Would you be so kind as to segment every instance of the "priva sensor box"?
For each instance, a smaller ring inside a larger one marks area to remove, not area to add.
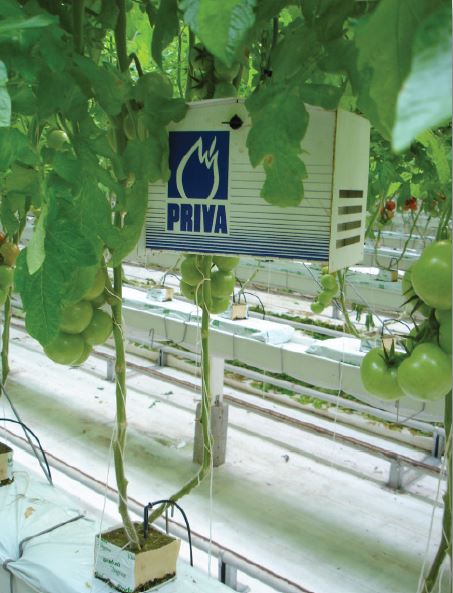
[[[279,207],[268,203],[259,195],[266,176],[262,166],[252,167],[249,160],[246,139],[251,126],[251,120],[243,102],[232,99],[216,99],[191,103],[184,121],[169,126],[169,159],[171,174],[168,183],[152,183],[149,188],[149,206],[145,225],[146,249],[211,254],[237,254],[260,258],[284,258],[296,260],[327,262],[330,272],[362,261],[363,250],[369,158],[369,124],[366,119],[343,110],[331,111],[308,107],[310,117],[307,132],[301,144],[301,155],[306,165],[308,176],[304,181],[305,196],[298,207]]]

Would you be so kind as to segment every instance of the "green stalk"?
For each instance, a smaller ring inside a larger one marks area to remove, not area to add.
[[[210,421],[212,398],[210,383],[209,337],[210,318],[210,314],[203,299],[201,305],[202,311],[201,334],[201,363],[202,393],[200,422],[202,426],[203,446],[203,457],[201,466],[195,476],[191,479],[180,489],[170,497],[170,500],[176,501],[189,493],[202,482],[210,470],[212,457],[212,440],[210,430]],[[199,266],[204,278],[204,283],[210,284],[210,277],[212,262],[212,256],[198,256]],[[150,516],[150,523],[154,522],[170,505],[166,504],[157,508]],[[199,292],[207,293],[205,290]]]
[[[444,497],[444,506],[441,541],[436,554],[429,571],[423,583],[422,593],[430,593],[433,591],[439,576],[440,569],[444,561],[445,557],[451,550],[452,509],[451,508],[453,496],[452,483],[452,446],[451,439],[452,417],[452,394],[451,392],[446,396],[445,403],[444,423],[446,438],[446,452],[445,450],[447,469],[447,489]]]
[[[2,349],[1,353],[2,373],[2,385],[4,386],[7,378],[10,371],[9,362],[9,350],[10,330],[11,318],[12,314],[11,303],[11,294],[12,288],[10,287],[8,291],[8,295],[5,302],[4,307],[4,319],[2,335]],[[1,391],[0,394],[1,397]]]
[[[338,299],[342,313],[344,317],[344,323],[349,332],[356,337],[360,337],[360,335],[350,318],[347,308],[345,298],[345,274],[337,271],[337,277],[339,282],[340,292]]]
[[[73,25],[73,31],[74,47],[76,52],[83,55],[84,41],[84,20],[85,0],[73,0],[72,13]]]
[[[113,288],[114,302],[111,306],[113,322],[113,334],[115,346],[116,410],[116,432],[113,444],[114,461],[116,480],[119,498],[118,509],[123,522],[125,531],[130,543],[136,551],[141,550],[137,533],[128,511],[127,500],[127,494],[128,480],[126,479],[124,465],[127,426],[126,407],[126,368],[122,321],[122,268],[121,264],[113,268],[114,280]]]

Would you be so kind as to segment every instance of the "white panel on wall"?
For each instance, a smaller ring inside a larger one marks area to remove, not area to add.
[[[309,175],[304,181],[305,196],[299,206],[282,208],[268,203],[259,195],[266,176],[261,166],[253,168],[249,162],[246,140],[252,122],[243,103],[233,99],[220,99],[191,103],[184,120],[169,127],[171,177],[168,183],[153,183],[149,189],[149,208],[146,219],[145,244],[148,249],[199,253],[238,254],[269,258],[282,258],[326,262],[330,261],[331,270],[360,261],[363,255],[363,233],[368,173],[369,123],[361,117],[341,111],[329,111],[308,107],[311,119],[300,149]],[[361,239],[351,242],[351,231]],[[345,192],[355,192],[352,197],[343,197]],[[349,174],[349,168],[361,169]]]

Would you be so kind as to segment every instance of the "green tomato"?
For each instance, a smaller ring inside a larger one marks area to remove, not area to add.
[[[199,269],[197,268],[196,263],[196,256],[190,255],[185,257],[180,267],[180,271],[182,276],[182,280],[186,283],[190,285],[195,287],[203,280],[203,276]]]
[[[398,359],[395,360],[395,364],[388,364],[385,358],[382,348],[374,348],[366,354],[361,363],[360,372],[362,382],[366,390],[371,394],[385,400],[397,400],[404,396],[404,393],[397,382]]]
[[[85,343],[84,350],[80,358],[76,360],[73,364],[73,366],[78,366],[82,364],[87,360],[91,353],[93,349],[91,345]]]
[[[234,79],[238,75],[240,67],[240,64],[236,63],[231,66],[227,66],[215,56],[214,61],[214,68],[216,77],[220,80],[226,81],[228,82]]]
[[[99,296],[95,298],[90,301],[92,307],[96,309],[102,307],[107,301],[107,295],[105,289]]]
[[[311,311],[316,314],[320,314],[326,308],[318,301],[314,301],[310,306]]]
[[[0,246],[0,254],[3,259],[3,263],[9,266],[14,266],[17,258],[20,253],[20,248],[15,244],[7,241]]]
[[[113,325],[112,318],[106,312],[99,310],[95,310],[91,321],[87,328],[83,331],[82,335],[86,342],[88,344],[92,346],[104,343],[110,335],[113,329]]]
[[[432,343],[423,343],[416,346],[410,355],[400,365],[397,373],[398,383],[404,393],[408,396],[418,400],[427,401],[438,400],[445,396],[451,389],[451,381],[452,367],[450,357],[436,345]]]
[[[437,319],[439,323],[439,330],[438,339],[440,347],[443,351],[451,356],[452,354],[452,319],[451,310],[447,311],[443,310],[436,311],[435,314]]]
[[[71,365],[81,358],[84,352],[85,346],[83,338],[80,335],[68,334],[61,331],[44,349],[47,356],[53,361],[59,364]]]
[[[221,98],[236,97],[238,92],[237,88],[231,83],[222,81],[216,85],[214,93],[214,98]]]
[[[106,279],[106,271],[104,267],[100,267],[96,273],[93,283],[90,288],[86,291],[82,297],[83,300],[90,301],[100,296],[103,292],[105,287]]]
[[[429,306],[437,309],[446,310],[451,309],[452,305],[452,245],[450,241],[439,241],[426,247],[419,259],[411,268],[411,280],[415,293]]]
[[[213,256],[213,262],[217,267],[220,270],[224,272],[230,272],[240,263],[240,258],[236,256]]]
[[[219,270],[211,273],[211,292],[212,298],[218,298],[220,299],[230,297],[233,291],[236,281],[235,276],[229,272],[224,272]]]
[[[63,150],[65,144],[69,142],[69,139],[67,135],[64,131],[59,129],[55,129],[50,132],[47,136],[47,144],[49,148],[59,151]]]
[[[428,317],[431,315],[432,308],[427,305],[420,299],[415,292],[413,287],[411,278],[412,272],[412,267],[405,272],[402,281],[402,292],[404,299],[405,304],[404,307],[406,311],[410,314],[415,311],[420,312],[423,316]]]
[[[191,300],[195,300],[195,292],[196,288],[193,286],[181,280],[180,283],[180,293],[188,299]]]
[[[223,312],[228,309],[228,307],[230,303],[230,296],[223,298],[212,298],[211,304],[209,308],[210,313],[214,314],[218,314]]]
[[[320,283],[323,288],[324,289],[330,292],[336,291],[334,292],[336,293],[338,289],[338,285],[335,276],[334,276],[330,274],[324,274],[320,279]]]
[[[14,271],[12,267],[5,265],[0,265],[0,288],[4,289],[8,289],[13,283],[14,275]]]
[[[317,301],[325,308],[331,304],[332,300],[332,293],[327,291],[323,291],[317,296]]]
[[[91,321],[93,316],[93,308],[90,302],[83,300],[64,308],[61,313],[59,329],[63,332],[70,334],[80,334],[87,328]]]

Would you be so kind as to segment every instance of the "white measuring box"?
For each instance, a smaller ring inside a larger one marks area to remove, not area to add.
[[[253,168],[249,160],[246,140],[252,122],[243,102],[233,99],[215,99],[191,103],[184,121],[169,126],[169,161],[171,173],[168,183],[152,183],[149,188],[149,208],[146,219],[144,243],[147,249],[208,254],[236,254],[264,258],[283,258],[308,261],[327,262],[330,272],[357,263],[363,259],[363,251],[369,159],[369,124],[366,119],[343,110],[331,111],[308,107],[310,117],[307,132],[301,144],[301,156],[306,165],[308,176],[304,181],[305,196],[298,207],[280,207],[267,202],[259,195],[266,176],[262,165]]]

